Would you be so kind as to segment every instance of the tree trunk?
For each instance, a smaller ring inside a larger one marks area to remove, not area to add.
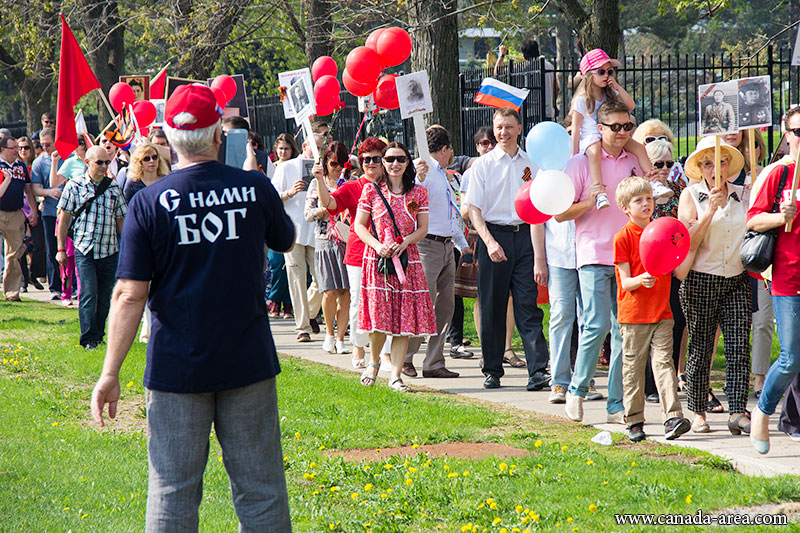
[[[331,14],[331,2],[328,0],[304,0],[307,16],[305,49],[306,59],[310,67],[319,56],[331,55],[333,48],[331,41],[331,37],[333,29],[333,24]]]
[[[20,92],[22,99],[24,118],[27,124],[27,130],[30,135],[41,128],[41,115],[47,112],[56,112],[51,107],[51,100],[53,92],[53,85],[52,80],[26,80],[21,85]]]
[[[461,133],[460,107],[458,81],[459,70],[458,55],[458,29],[457,18],[454,14],[457,4],[456,0],[414,0],[409,3],[409,21],[413,43],[411,61],[413,71],[427,70],[433,105],[433,112],[425,116],[426,124],[439,124],[446,128],[450,135],[455,153],[461,153],[460,141]]]
[[[574,43],[572,29],[562,17],[559,17],[555,25],[556,47],[556,60],[559,67],[566,61],[568,63],[572,58],[574,53],[573,49]]]
[[[86,37],[87,57],[106,97],[112,85],[119,81],[119,76],[124,75],[124,27],[120,22],[118,6],[116,1],[97,2],[93,0],[83,0],[84,15],[83,26]],[[109,122],[112,118],[102,100],[98,96],[97,105],[99,122],[103,124]]]
[[[582,53],[585,53],[595,48],[601,48],[612,58],[617,57],[620,27],[619,18],[619,0],[593,0],[589,5],[591,11],[587,12],[578,0],[557,0],[557,4],[566,17],[567,21],[575,30],[579,36]]]

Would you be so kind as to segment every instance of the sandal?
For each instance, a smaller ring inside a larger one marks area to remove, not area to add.
[[[708,405],[708,411],[716,413],[721,413],[725,411],[723,406],[713,393],[712,389],[710,387],[708,392],[709,396]]]
[[[511,366],[511,367],[518,368],[526,367],[526,362],[519,358],[512,349],[507,349],[504,353],[503,361]],[[508,353],[511,352],[511,357],[504,357]]]
[[[729,417],[728,424],[729,431],[734,435],[740,435],[741,433],[750,434],[751,421],[749,412],[746,411],[743,413],[734,414]]]
[[[389,384],[389,388],[397,392],[411,392],[412,390],[408,385],[404,384],[402,378],[398,377],[391,380]]]
[[[352,364],[354,369],[362,369],[366,368],[366,364],[364,358],[356,359],[357,358],[352,358]]]
[[[361,384],[365,386],[371,386],[375,384],[379,367],[376,363],[369,363],[367,367],[362,374],[360,380]],[[370,367],[376,369],[376,375],[369,375]]]

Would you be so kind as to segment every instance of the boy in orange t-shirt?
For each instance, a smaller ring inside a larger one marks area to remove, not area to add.
[[[623,402],[629,438],[634,443],[647,438],[644,429],[644,383],[647,358],[650,357],[661,405],[666,440],[672,440],[687,432],[691,426],[689,420],[684,417],[677,393],[677,379],[672,357],[672,331],[674,322],[669,302],[671,275],[653,276],[645,271],[639,253],[639,242],[644,229],[650,221],[654,208],[652,189],[648,181],[640,177],[629,177],[621,182],[616,188],[616,201],[630,221],[614,236],[614,262],[616,266],[618,314],[623,344]]]

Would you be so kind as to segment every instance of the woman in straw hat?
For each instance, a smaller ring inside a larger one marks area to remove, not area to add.
[[[714,335],[718,324],[723,331],[726,362],[726,386],[730,415],[728,427],[732,434],[749,433],[750,421],[746,406],[749,383],[750,355],[749,334],[752,316],[751,287],[739,257],[739,248],[744,236],[747,208],[742,199],[742,188],[729,182],[737,177],[744,164],[742,153],[726,143],[721,142],[720,172],[722,179],[722,188],[715,187],[715,137],[704,137],[685,163],[686,176],[692,181],[680,196],[678,217],[689,229],[694,257],[691,269],[680,289],[681,306],[686,317],[689,335],[686,369],[688,385],[688,408],[696,414],[691,428],[698,433],[710,432],[707,417],[710,366],[714,349]]]

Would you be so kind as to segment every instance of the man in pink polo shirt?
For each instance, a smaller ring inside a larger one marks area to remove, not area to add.
[[[609,370],[607,410],[609,423],[623,424],[621,338],[617,315],[616,295],[617,291],[613,258],[613,237],[627,222],[627,217],[613,201],[607,209],[599,210],[595,209],[595,197],[604,191],[611,199],[615,198],[616,188],[621,181],[630,176],[644,176],[636,157],[622,149],[631,136],[634,125],[627,107],[616,101],[607,101],[597,110],[598,129],[601,134],[602,159],[601,166],[603,185],[592,185],[588,160],[585,155],[577,155],[570,160],[565,171],[573,180],[576,192],[574,204],[565,212],[555,217],[557,221],[575,220],[576,232],[576,254],[583,309],[583,327],[573,374],[566,396],[566,414],[571,420],[579,421],[583,420],[583,402],[595,373],[600,351],[605,338],[610,330],[612,351]]]

